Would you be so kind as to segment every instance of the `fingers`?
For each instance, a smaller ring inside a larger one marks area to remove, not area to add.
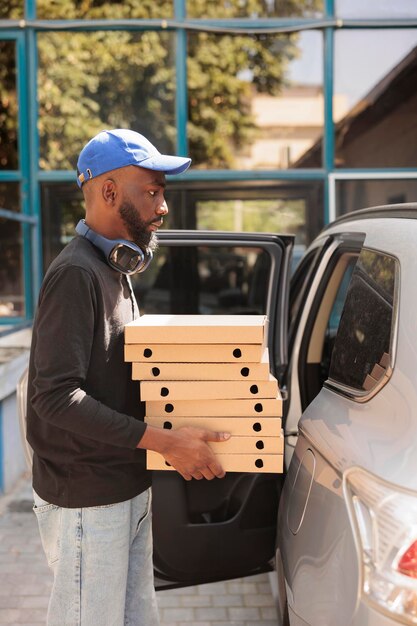
[[[200,480],[204,478],[208,480],[215,478],[222,478],[226,475],[224,471],[207,442],[211,441],[216,442],[226,441],[231,437],[231,433],[213,431],[206,429],[197,429],[189,427],[183,427],[173,432],[175,445],[169,451],[164,453],[165,458],[181,475],[184,479],[188,481],[192,479]]]
[[[186,470],[182,468],[175,468],[181,475],[185,480],[189,481],[193,479],[200,480],[204,479],[208,480],[212,480],[215,478],[223,478],[226,474],[222,467],[216,462],[212,462],[205,467],[201,467],[190,470]]]
[[[186,481],[191,481],[193,476],[187,472],[185,471],[181,471],[180,469],[176,468],[175,468]]]
[[[225,441],[231,438],[231,433],[227,432],[220,432],[216,431],[204,430],[202,435],[202,439],[205,441],[211,441],[216,442]]]
[[[221,466],[218,462],[213,462],[206,467],[202,469],[198,472],[199,475],[207,480],[211,480],[215,478],[222,478],[225,476],[225,472]],[[197,478],[198,477],[194,475],[192,477]]]

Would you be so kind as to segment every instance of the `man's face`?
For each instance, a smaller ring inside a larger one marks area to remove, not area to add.
[[[118,209],[120,217],[127,233],[127,238],[143,248],[150,247],[153,251],[157,246],[156,230],[163,225],[163,217],[169,212],[164,197],[166,184],[164,173],[132,166],[124,177],[121,202]]]

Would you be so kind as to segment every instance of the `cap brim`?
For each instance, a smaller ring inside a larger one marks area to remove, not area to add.
[[[137,165],[144,168],[163,172],[167,174],[179,174],[187,170],[191,163],[191,158],[173,156],[158,154],[160,155],[155,155],[143,160],[139,163]]]

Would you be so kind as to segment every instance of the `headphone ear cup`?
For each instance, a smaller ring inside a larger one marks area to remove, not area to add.
[[[146,270],[153,258],[153,254],[152,250],[148,249],[146,249],[143,255],[143,259],[141,263],[139,264],[138,268],[135,273],[140,273]]]

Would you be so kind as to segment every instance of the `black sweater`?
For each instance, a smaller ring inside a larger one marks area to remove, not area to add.
[[[27,421],[27,438],[34,451],[33,466],[33,487],[40,497],[48,502],[65,507],[99,506],[119,502],[136,496],[150,486],[150,473],[145,470],[145,452],[136,448],[145,430],[143,405],[140,401],[139,384],[131,380],[131,367],[123,359],[124,325],[140,315],[128,279],[108,266],[101,252],[85,239],[77,236],[66,247],[50,266],[43,281],[34,323],[29,370]]]

